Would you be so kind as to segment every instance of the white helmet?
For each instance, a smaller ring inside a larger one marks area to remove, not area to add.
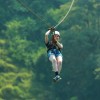
[[[60,33],[58,31],[54,31],[53,34],[54,36],[56,34],[60,36]]]

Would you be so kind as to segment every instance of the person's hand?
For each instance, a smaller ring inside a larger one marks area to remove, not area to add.
[[[56,28],[52,27],[48,29],[52,32],[56,31],[55,30],[55,29]]]

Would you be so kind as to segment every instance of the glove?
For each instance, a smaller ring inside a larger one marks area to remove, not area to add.
[[[56,31],[55,30],[55,28],[53,27],[49,28],[48,29],[52,32]]]

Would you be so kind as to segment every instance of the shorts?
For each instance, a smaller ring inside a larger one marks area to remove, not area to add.
[[[47,53],[48,57],[52,56],[50,55],[55,55],[55,57],[62,56],[62,55],[60,51],[56,49],[51,49],[53,50],[49,50]]]

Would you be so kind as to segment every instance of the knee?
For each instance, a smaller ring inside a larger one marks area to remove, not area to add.
[[[50,56],[49,60],[53,63],[57,62],[56,61],[56,60],[55,56]]]
[[[53,57],[52,62],[56,63],[54,62],[57,62],[55,58],[54,59]]]
[[[62,61],[60,59],[58,62],[59,65],[62,65]]]

